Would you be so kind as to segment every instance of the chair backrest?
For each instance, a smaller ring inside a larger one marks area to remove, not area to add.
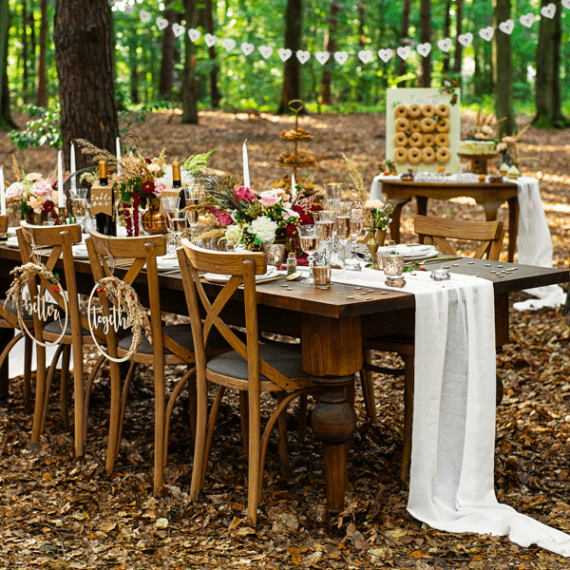
[[[419,236],[425,238],[425,243],[434,243],[439,246],[443,254],[455,255],[456,251],[447,240],[452,239],[481,242],[474,255],[475,258],[485,258],[498,261],[502,247],[505,232],[501,221],[470,221],[443,219],[429,216],[415,216],[414,221],[414,229]]]
[[[259,387],[260,373],[285,390],[299,389],[298,384],[277,370],[259,357],[259,344],[257,314],[257,300],[255,276],[264,274],[267,270],[266,256],[259,252],[245,252],[241,253],[212,251],[199,248],[186,239],[182,239],[182,248],[178,250],[182,279],[191,320],[198,374],[202,374],[206,363],[206,348],[209,334],[215,327],[233,349],[248,362],[248,372],[250,385]],[[245,316],[246,344],[241,340],[231,328],[222,320],[221,313],[242,284]],[[230,276],[229,280],[212,299],[212,293],[208,294],[200,277],[203,272]],[[200,316],[202,307],[206,314],[203,325]]]

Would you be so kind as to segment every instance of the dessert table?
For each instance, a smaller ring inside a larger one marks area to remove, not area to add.
[[[413,330],[415,326],[415,296],[404,289],[399,291],[380,289],[357,290],[353,285],[335,284],[328,290],[320,290],[300,282],[287,282],[283,280],[258,284],[258,293],[260,330],[288,335],[301,338],[304,370],[315,378],[324,391],[313,415],[313,428],[317,439],[323,442],[325,469],[327,508],[331,515],[339,513],[344,507],[345,485],[348,445],[356,426],[356,416],[345,395],[345,388],[354,381],[354,374],[361,370],[362,362],[362,338]],[[482,277],[492,282],[494,299],[495,343],[500,346],[508,342],[508,312],[509,294],[524,289],[569,281],[568,271],[481,260],[463,259],[453,263],[452,271],[460,274]],[[184,312],[186,306],[180,273],[160,276],[160,293],[162,310],[177,313]],[[10,269],[20,264],[18,250],[2,245],[0,249],[0,286],[4,292],[8,286]],[[94,284],[88,260],[76,260],[77,283],[80,293],[89,294]],[[238,290],[229,308],[233,322],[239,325],[243,320],[243,307],[242,292]],[[138,279],[138,292],[143,304],[148,303],[143,273]],[[221,285],[207,284],[207,291],[215,295]],[[7,392],[6,375],[0,383],[0,395]],[[5,334],[0,339],[0,350],[9,340]],[[117,273],[127,270],[116,268]],[[513,270],[501,274],[504,269]]]

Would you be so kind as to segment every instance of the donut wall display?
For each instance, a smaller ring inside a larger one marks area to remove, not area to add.
[[[406,172],[410,168],[415,168],[419,171],[437,172],[440,167],[445,167],[448,172],[458,172],[460,164],[458,154],[460,141],[460,121],[459,98],[454,106],[450,104],[451,95],[439,93],[437,89],[404,88],[387,90],[386,123],[386,158],[394,161],[398,172]]]

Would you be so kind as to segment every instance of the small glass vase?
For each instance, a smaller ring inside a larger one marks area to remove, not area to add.
[[[147,207],[141,217],[142,225],[145,232],[151,235],[168,234],[166,215],[160,211],[160,200],[155,198],[154,199],[150,199]]]

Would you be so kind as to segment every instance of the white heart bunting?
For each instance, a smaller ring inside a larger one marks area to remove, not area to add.
[[[468,33],[460,35],[459,35],[457,39],[459,43],[465,47],[469,47],[471,44],[473,40],[473,34],[469,32]]]
[[[259,50],[262,55],[264,59],[268,59],[273,53],[273,48],[269,46],[262,46],[258,48],[260,49]]]
[[[551,3],[546,6],[543,6],[540,11],[542,16],[547,17],[545,18],[553,19],[556,12],[556,5],[553,3]]]
[[[494,34],[494,28],[492,27],[488,27],[486,28],[482,28],[479,32],[480,37],[486,41],[490,41],[492,38]]]
[[[292,50],[291,50],[287,48],[280,48],[278,51],[278,55],[283,62],[285,62],[289,59],[291,58],[292,54]]]
[[[201,37],[201,33],[199,30],[195,29],[191,29],[189,30],[188,31],[188,35],[192,42],[194,43]]]
[[[243,52],[245,56],[248,56],[254,51],[255,47],[254,45],[246,42],[243,42],[241,45],[242,52]]]
[[[505,21],[500,23],[499,26],[500,31],[508,35],[511,35],[514,28],[514,21],[511,19]]]
[[[530,28],[533,24],[535,20],[535,15],[531,13],[529,13],[522,16],[521,16],[519,20],[522,25],[528,28]]]
[[[160,17],[159,16],[156,20],[156,24],[159,30],[164,30],[169,25],[169,21],[167,19]]]
[[[179,37],[183,34],[185,29],[184,26],[181,25],[177,23],[174,23],[173,26],[173,30],[174,36],[178,38]]]
[[[570,9],[570,0],[561,0],[561,3],[564,8],[569,9]]]
[[[426,42],[427,43],[419,44],[417,45],[416,50],[422,57],[427,57],[431,51],[432,47],[431,44]]]
[[[334,52],[334,58],[340,65],[344,65],[348,59],[348,53],[345,51]]]
[[[316,52],[315,57],[320,64],[323,65],[330,59],[330,53],[326,51],[320,51]]]
[[[153,15],[144,10],[141,10],[139,14],[139,16],[140,18],[143,23],[147,23],[151,20],[152,16]]]
[[[439,48],[443,51],[447,53],[451,50],[452,44],[452,42],[450,38],[444,38],[446,39],[439,40],[437,44]]]
[[[411,54],[411,50],[410,46],[401,46],[397,48],[397,54],[401,59],[405,60],[409,59],[408,58]]]
[[[379,58],[386,63],[392,58],[393,54],[393,50],[389,49],[379,49],[378,54]]]
[[[209,48],[214,46],[217,42],[218,38],[214,35],[207,33],[204,38],[206,44]]]
[[[127,6],[126,4],[123,10],[124,14],[129,15],[133,14],[135,9],[135,5],[133,4],[128,4]]]
[[[296,56],[300,63],[304,65],[310,58],[310,52],[301,50],[296,51]]]
[[[372,59],[373,57],[373,52],[370,50],[360,50],[358,53],[358,58],[365,64],[369,63]]]
[[[222,41],[223,46],[228,52],[233,50],[236,46],[237,45],[236,41],[230,38],[227,38]]]

